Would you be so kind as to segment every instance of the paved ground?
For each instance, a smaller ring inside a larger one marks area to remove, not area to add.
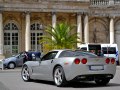
[[[12,69],[8,69],[4,70],[5,71],[0,70],[0,90],[81,90],[79,89],[86,90],[102,90],[100,89],[105,90],[120,90],[120,65],[118,68],[117,66],[117,71],[115,76],[114,79],[112,79],[108,85],[103,87],[97,86],[94,82],[90,82],[82,83],[84,82],[74,83],[70,84],[65,87],[59,88],[61,87],[56,87],[53,82],[43,81],[36,80],[31,82],[25,82],[21,79],[21,75],[20,74],[21,68]]]

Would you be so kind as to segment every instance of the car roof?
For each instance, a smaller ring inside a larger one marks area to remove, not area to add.
[[[51,51],[57,51],[61,52],[61,51],[72,50],[70,49],[55,49]]]

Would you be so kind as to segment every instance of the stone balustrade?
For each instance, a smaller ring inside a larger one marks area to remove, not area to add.
[[[94,6],[96,7],[103,6],[107,6],[105,7],[109,6],[120,5],[120,0],[90,0],[90,5],[94,7]]]
[[[92,6],[96,6],[101,5],[99,6],[104,5],[109,5],[109,0],[90,0],[91,7]]]
[[[116,5],[120,5],[120,0],[114,0],[114,4]]]

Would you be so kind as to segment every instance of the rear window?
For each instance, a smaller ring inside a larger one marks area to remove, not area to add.
[[[102,47],[103,54],[116,54],[116,48],[114,47]]]
[[[59,57],[71,57],[84,56],[96,57],[98,56],[92,53],[88,52],[86,52],[77,50],[75,51],[63,51],[60,55]]]
[[[75,54],[73,55],[78,56],[88,56],[93,57],[97,57],[97,55],[93,54],[94,53],[80,51],[75,51]]]
[[[59,57],[73,57],[74,55],[74,51],[69,51],[71,50],[67,51],[63,51],[60,55]]]

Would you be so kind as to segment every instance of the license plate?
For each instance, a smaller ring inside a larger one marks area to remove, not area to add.
[[[104,68],[101,64],[100,66],[90,66],[90,70],[96,70],[94,71],[100,70],[104,70]]]

